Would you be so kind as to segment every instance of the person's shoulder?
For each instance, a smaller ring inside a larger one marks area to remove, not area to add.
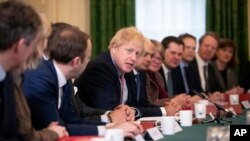
[[[113,63],[111,58],[110,53],[106,52],[104,53],[102,53],[94,59],[90,61],[86,69],[86,70],[95,68],[96,70],[96,68],[103,69],[111,68],[113,69],[115,67]]]

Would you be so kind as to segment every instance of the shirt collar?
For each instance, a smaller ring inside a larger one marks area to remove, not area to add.
[[[206,62],[202,59],[198,53],[196,53],[196,56],[195,54],[197,62],[199,67],[202,67],[208,64],[208,62]]]
[[[0,63],[0,82],[4,80],[6,76],[6,72]]]
[[[67,82],[65,77],[62,72],[58,67],[54,61],[53,62],[57,75],[58,81],[58,86],[59,88],[63,87],[66,83]]]
[[[163,63],[162,66],[164,74],[168,74],[169,71],[170,73],[170,71]]]
[[[133,71],[134,75],[140,74],[139,73],[137,70],[133,69]]]
[[[181,61],[179,65],[180,65],[181,68],[187,67],[188,65],[189,64],[184,61]]]

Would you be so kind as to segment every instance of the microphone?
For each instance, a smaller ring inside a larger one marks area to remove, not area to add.
[[[212,103],[220,110],[224,111],[228,114],[234,117],[237,116],[237,115],[232,112],[228,109],[219,104],[216,103],[212,101],[207,98],[206,99],[206,95],[195,90],[191,89],[191,91],[203,99],[205,99]]]

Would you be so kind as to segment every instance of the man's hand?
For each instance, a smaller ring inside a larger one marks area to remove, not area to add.
[[[61,126],[60,126],[58,122],[52,122],[48,125],[47,129],[55,132],[58,134],[59,138],[61,138],[65,136],[69,136],[69,134],[66,129],[65,127]]]
[[[191,97],[191,96],[184,93],[180,94],[179,94],[172,99],[174,101],[178,103],[183,109],[190,108],[191,104],[191,99],[190,101]]]
[[[115,111],[110,112],[109,115],[113,123],[122,123],[128,121],[133,121],[135,118],[134,113],[135,115],[135,111],[133,109],[126,105],[121,105],[117,106],[114,110]]]
[[[123,129],[124,135],[126,137],[130,137],[134,138],[136,135],[141,134],[143,133],[143,129],[141,125],[133,121],[130,122],[118,123],[111,126],[107,127],[107,129],[112,129],[114,128]]]
[[[181,106],[174,100],[171,100],[168,104],[167,102],[165,107],[164,105],[164,107],[166,111],[168,116],[174,116],[177,112],[181,110]]]

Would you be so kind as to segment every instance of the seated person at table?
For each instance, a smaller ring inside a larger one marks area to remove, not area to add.
[[[150,63],[147,69],[145,68],[147,76],[146,79],[146,91],[149,102],[153,104],[154,105],[160,106],[164,106],[170,102],[172,99],[172,101],[176,101],[178,103],[182,106],[181,103],[187,104],[186,103],[188,100],[189,96],[184,95],[186,94],[181,94],[176,96],[172,98],[169,98],[164,86],[164,80],[159,71],[162,65],[162,60],[164,52],[164,51],[163,47],[161,43],[155,40],[151,40],[152,43],[155,50]],[[136,67],[138,70],[142,70],[144,68],[139,65]],[[181,101],[187,101],[185,102],[179,102]]]
[[[70,135],[104,135],[105,129],[110,128],[119,128],[123,129],[125,136],[133,136],[142,132],[142,127],[134,122],[126,122],[119,124],[114,124],[107,126],[101,126],[105,123],[99,122],[90,121],[80,118],[80,117],[72,103],[71,98],[73,93],[71,79],[78,77],[82,73],[86,66],[90,58],[91,54],[92,47],[88,36],[77,28],[73,27],[69,27],[62,30],[58,35],[51,43],[50,60],[43,60],[35,70],[31,70],[27,71],[24,75],[24,79],[22,85],[23,90],[31,110],[32,120],[32,124],[38,129],[44,128],[52,121],[58,121],[60,124],[65,126]]]
[[[120,104],[128,104],[130,107],[129,103],[134,100],[135,97],[127,85],[130,81],[125,82],[124,74],[128,73],[132,71],[139,56],[141,55],[144,44],[144,37],[136,28],[132,27],[126,27],[119,30],[110,42],[109,47],[109,51],[100,55],[94,60],[88,64],[86,69],[82,75],[77,79],[75,84],[78,88],[78,94],[82,101],[84,101],[88,106],[110,110],[114,108]],[[140,114],[137,114],[141,112],[143,116],[162,115],[160,108],[152,110],[152,108],[136,107],[138,109],[136,114],[139,118]]]
[[[192,95],[192,90],[191,92],[189,87],[190,87],[194,81],[191,79],[193,79],[192,75],[193,77],[192,71],[190,71],[189,67],[189,63],[194,59],[195,55],[196,43],[196,39],[193,35],[186,33],[179,35],[179,37],[178,38],[182,40],[184,44],[183,52],[182,55],[181,60],[179,64],[176,68],[172,69],[172,73],[173,85],[174,93],[186,93]]]
[[[143,51],[141,56],[139,56],[134,69],[129,74],[128,72],[125,76],[127,82],[127,86],[131,91],[130,95],[134,96],[131,101],[129,105],[135,106],[138,107],[150,107],[152,108],[151,112],[161,110],[161,113],[158,113],[158,115],[175,115],[177,111],[181,108],[179,107],[181,106],[173,107],[174,102],[170,103],[170,99],[168,105],[166,104],[168,103],[163,103],[161,106],[150,103],[149,98],[150,98],[148,94],[147,95],[146,85],[147,81],[146,72],[148,68],[151,63],[152,57],[153,56],[155,51],[155,47],[150,40],[146,39],[145,38],[145,43]]]
[[[224,95],[220,92],[216,91],[212,91],[210,85],[219,85],[218,81],[214,81],[211,79],[214,74],[214,72],[210,62],[211,60],[214,56],[218,46],[219,42],[219,38],[216,33],[212,32],[206,32],[199,40],[199,44],[198,51],[195,55],[195,57],[189,64],[189,71],[192,72],[192,79],[193,83],[190,83],[190,90],[196,90],[196,91],[205,93],[207,97],[211,100],[215,102],[219,102],[224,100]],[[192,102],[194,102],[202,98],[198,97],[200,96],[195,95],[192,98]]]
[[[170,100],[167,96],[164,85],[164,80],[160,73],[159,72],[160,69],[162,64],[163,54],[164,49],[161,43],[155,40],[151,40],[151,41],[155,48],[155,51],[152,57],[152,59],[150,65],[148,66],[146,82],[146,90],[149,102],[153,104],[158,106],[162,106],[166,104],[166,102],[169,102]]]
[[[211,63],[215,72],[215,76],[213,76],[213,81],[217,81],[219,82],[218,84],[220,85],[212,85],[211,83],[211,90],[214,91],[218,91],[223,92],[226,94],[239,94],[243,93],[243,88],[241,88],[238,84],[238,77],[237,77],[235,68],[236,62],[235,53],[236,47],[233,41],[229,39],[221,39],[218,47],[212,62]]]
[[[93,120],[98,120],[104,122],[108,122],[106,123],[113,122],[117,123],[134,120],[134,114],[132,109],[125,105],[120,105],[113,110],[115,111],[109,111],[101,109],[89,107],[79,99],[78,95],[72,95],[72,99],[73,103],[81,117],[86,119]],[[50,26],[52,27],[52,31],[48,39],[48,47],[42,52],[44,52],[43,56],[45,60],[48,60],[50,57],[50,50],[53,48],[52,45],[53,40],[57,37],[61,30],[62,30],[69,27],[73,27],[73,26],[67,23],[61,22],[56,22],[58,23],[54,23]],[[128,116],[124,116],[123,112],[126,111]],[[91,38],[89,36],[85,36],[89,39]]]
[[[41,130],[36,130],[32,127],[31,123],[30,112],[26,101],[20,88],[19,82],[20,74],[25,68],[29,66],[26,62],[30,63],[35,60],[27,61],[33,56],[38,56],[37,51],[44,46],[41,45],[47,40],[45,22],[42,18],[42,25],[40,19],[38,15],[33,8],[24,4],[20,2],[14,1],[8,1],[0,3],[0,18],[1,16],[0,25],[0,38],[1,36],[0,45],[0,107],[0,111],[1,115],[0,120],[0,141],[24,141],[22,140],[30,141],[43,141],[47,140],[54,141],[60,137],[67,136],[68,133],[66,132],[65,128],[57,124],[59,123],[51,123],[48,127]]]

